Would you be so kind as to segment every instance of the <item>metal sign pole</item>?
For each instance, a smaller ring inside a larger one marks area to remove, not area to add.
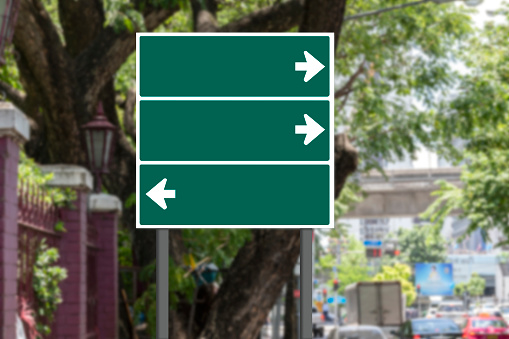
[[[312,229],[302,229],[301,233],[300,274],[301,300],[300,306],[301,322],[300,320],[301,334],[301,339],[312,339],[312,261]]]
[[[156,333],[157,339],[169,339],[169,229],[158,229],[156,232],[156,294],[157,298],[156,305],[157,310],[156,321]]]

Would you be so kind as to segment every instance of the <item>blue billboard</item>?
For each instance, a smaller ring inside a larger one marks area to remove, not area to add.
[[[451,296],[454,294],[453,265],[449,263],[417,263],[415,266],[415,286],[420,286],[420,294],[426,296],[434,295]]]

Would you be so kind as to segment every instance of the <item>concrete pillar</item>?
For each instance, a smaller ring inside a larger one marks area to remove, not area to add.
[[[17,269],[18,247],[18,227],[17,218],[18,212],[17,189],[17,181],[19,154],[20,147],[29,137],[29,126],[27,118],[12,104],[0,101],[0,339],[11,339],[16,337],[16,329],[17,297]]]
[[[117,232],[118,218],[122,209],[121,201],[115,196],[104,194],[92,194],[89,199],[90,223],[94,225],[97,231],[97,257],[96,266],[97,288],[97,326],[99,335],[98,339],[118,339],[118,266],[117,243]]]
[[[66,231],[62,235],[59,246],[60,258],[59,264],[67,269],[68,277],[61,284],[63,302],[57,309],[53,330],[54,337],[61,339],[86,339],[87,309],[87,212],[88,194],[92,187],[92,176],[85,168],[71,165],[47,165],[40,168],[45,172],[53,172],[53,178],[47,185],[65,188],[71,188],[75,190],[77,199],[72,202],[72,207],[63,209],[61,217]]]

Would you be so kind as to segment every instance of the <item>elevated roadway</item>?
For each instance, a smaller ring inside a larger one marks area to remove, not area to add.
[[[377,172],[367,175],[361,177],[360,183],[367,196],[362,202],[356,204],[355,209],[344,216],[346,218],[378,218],[401,217],[414,217],[425,211],[430,204],[437,198],[430,194],[438,188],[434,183],[438,180],[443,179],[456,185],[460,185],[460,175],[461,169],[457,167],[451,168],[410,169],[386,170],[387,179]]]

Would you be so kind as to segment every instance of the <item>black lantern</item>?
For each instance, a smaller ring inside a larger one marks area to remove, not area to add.
[[[4,65],[5,61],[3,56],[6,43],[12,41],[13,34],[19,8],[20,0],[0,0],[0,65]]]
[[[96,181],[95,188],[96,193],[100,191],[102,185],[101,180],[101,174],[108,172],[108,166],[113,153],[113,143],[116,127],[108,121],[104,113],[102,102],[98,104],[97,114],[92,121],[82,126],[85,138],[85,145],[90,169],[92,173],[94,173]]]

